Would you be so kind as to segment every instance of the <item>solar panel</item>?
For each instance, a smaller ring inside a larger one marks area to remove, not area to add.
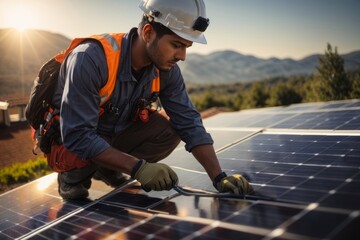
[[[360,163],[359,100],[322,103],[298,104],[287,107],[244,111],[220,114],[204,120],[204,124],[215,140],[215,147],[222,167],[228,174],[241,173],[249,179],[255,190],[255,195],[245,199],[184,196],[175,191],[146,192],[134,181],[121,188],[114,190],[96,181],[90,192],[91,198],[85,201],[65,202],[58,197],[56,179],[54,174],[9,192],[0,196],[0,239],[253,239],[359,239],[360,209]],[[212,192],[216,191],[203,168],[192,156],[183,149],[183,143],[163,162],[173,167],[179,177],[179,185],[189,189],[199,189]],[[48,182],[47,188],[41,190],[39,182]]]
[[[358,108],[360,107],[360,102],[357,98],[352,100],[335,101],[323,102],[307,103],[293,104],[281,110],[285,112],[290,111],[296,111],[300,112],[309,111],[313,111],[325,109],[329,111],[341,108],[341,109]]]
[[[112,233],[114,233],[120,229],[137,223],[150,216],[150,214],[133,210],[125,209],[121,207],[112,205],[108,205],[105,203],[96,203],[82,210],[63,219],[53,226],[28,236],[28,239],[99,239],[107,236]]]
[[[234,142],[238,142],[252,135],[257,133],[261,129],[249,131],[239,130],[231,128],[226,129],[222,128],[207,128],[207,130],[211,135],[214,141],[214,148],[217,150],[221,149],[228,146],[229,144],[233,144]]]
[[[314,112],[304,113],[297,115],[293,117],[288,120],[271,127],[274,128],[278,128],[301,129],[320,129],[343,130],[360,130],[360,111],[356,109],[357,110],[346,110],[326,112]]]
[[[360,101],[356,100],[353,100],[349,101],[337,101],[324,103],[324,105],[318,109],[325,109],[340,108],[344,108],[342,109],[349,108],[359,108],[360,106]]]
[[[360,156],[358,151],[360,147],[360,137],[316,135],[289,135],[259,134],[249,139],[222,152],[218,155],[224,168],[229,169],[239,168],[251,175],[251,179],[259,192],[265,191],[265,194],[285,200],[294,200],[306,202],[317,200],[322,204],[333,207],[335,203],[325,199],[336,199],[339,194],[350,194],[341,191],[342,187],[346,186],[356,192],[356,188],[350,188],[357,185],[355,179],[359,177],[360,161]],[[340,204],[349,203],[345,208],[355,209],[360,206],[360,193],[359,196],[355,195]],[[309,196],[306,194],[297,194],[300,193],[308,192]]]
[[[355,101],[347,103],[344,107],[347,108],[360,108],[360,101]]]
[[[91,199],[88,201],[83,201],[63,202],[57,191],[56,174],[51,174],[42,178],[25,185],[14,190],[1,195],[0,200],[0,214],[1,218],[0,227],[0,239],[15,239],[27,234],[39,228],[43,227],[60,218],[87,205]],[[93,199],[99,198],[111,190],[101,182],[95,182],[90,192]]]
[[[296,113],[284,113],[277,111],[254,110],[252,111],[240,112],[236,113],[236,112],[220,114],[220,115],[213,117],[205,121],[204,123],[207,128],[219,127],[219,126],[223,127],[234,128],[265,128],[277,122],[282,121],[296,115]]]
[[[287,107],[282,110],[285,112],[292,111],[302,112],[307,111],[316,110],[322,107],[326,103],[319,102],[315,102],[317,103],[306,103],[294,104]]]

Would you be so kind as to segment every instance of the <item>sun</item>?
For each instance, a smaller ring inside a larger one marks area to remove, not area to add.
[[[11,28],[14,28],[21,32],[27,29],[31,28],[35,28],[37,24],[37,13],[35,9],[31,5],[25,4],[27,2],[23,2],[23,3],[14,4],[6,6],[6,10],[3,14],[3,20],[6,25]]]

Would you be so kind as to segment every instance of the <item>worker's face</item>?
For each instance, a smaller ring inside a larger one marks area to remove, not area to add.
[[[161,37],[162,38],[158,39],[155,32],[155,35],[151,38],[149,42],[146,46],[148,56],[155,65],[155,66],[161,70],[166,71],[170,70],[179,60],[184,61],[186,57],[186,49],[192,46],[192,42],[184,39],[174,34],[170,35],[166,34]]]

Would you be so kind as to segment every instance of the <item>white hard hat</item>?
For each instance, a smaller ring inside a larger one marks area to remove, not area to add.
[[[168,28],[174,32],[174,33],[183,38],[190,41],[199,43],[206,44],[207,42],[203,33],[209,25],[209,20],[206,16],[206,8],[203,0],[142,0],[139,6],[142,11],[147,15],[152,17],[154,21],[160,23]]]

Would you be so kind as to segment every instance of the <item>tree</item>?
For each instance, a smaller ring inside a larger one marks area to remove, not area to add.
[[[202,111],[213,107],[224,107],[227,105],[226,101],[227,101],[226,97],[223,97],[219,94],[215,94],[211,89],[206,91],[205,92],[205,93],[200,96],[196,97],[192,97],[192,99],[193,103],[198,111]]]
[[[352,83],[352,91],[350,97],[356,99],[356,98],[360,98],[360,73],[357,73],[354,77]]]
[[[337,47],[333,50],[331,45],[328,42],[327,49],[324,55],[319,57],[319,64],[317,67],[317,74],[315,77],[315,83],[314,85],[316,92],[318,100],[322,101],[335,100],[339,100],[348,98],[351,90],[351,83],[344,69],[344,61],[338,53],[337,51]]]
[[[236,110],[241,110],[242,108],[243,103],[244,101],[244,97],[241,91],[238,91],[238,92],[235,96],[234,98],[231,98],[233,103],[232,102],[233,108],[231,109]],[[243,88],[242,91],[244,91]]]
[[[269,98],[268,101],[269,106],[278,106],[289,105],[295,103],[300,103],[302,99],[300,95],[295,91],[295,89],[285,83],[279,83],[273,87]]]
[[[244,104],[244,108],[257,108],[264,107],[266,106],[266,102],[269,96],[264,87],[262,83],[258,82],[257,82],[253,84],[249,92],[246,96],[243,103]]]

